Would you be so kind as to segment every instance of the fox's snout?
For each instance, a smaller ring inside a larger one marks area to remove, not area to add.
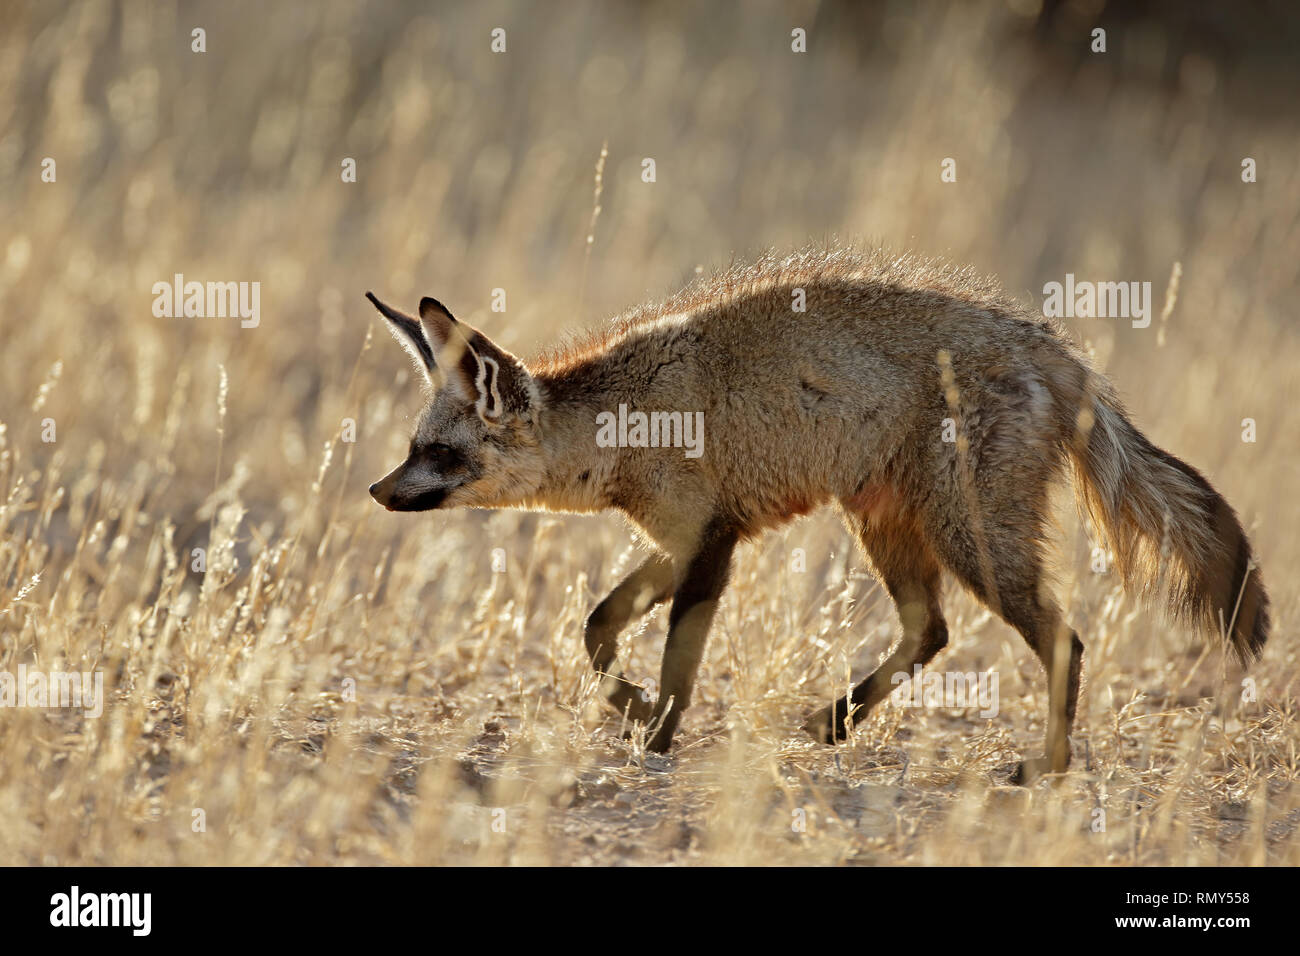
[[[369,493],[375,501],[390,511],[423,511],[436,509],[448,495],[450,488],[420,489],[411,488],[412,481],[406,472],[407,465],[403,464],[388,475],[369,486]]]

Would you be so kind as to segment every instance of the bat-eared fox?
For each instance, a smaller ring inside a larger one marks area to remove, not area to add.
[[[940,601],[940,571],[947,571],[1021,634],[1047,670],[1049,710],[1044,757],[1021,762],[1014,781],[1067,769],[1084,646],[1043,583],[1050,486],[1069,466],[1082,514],[1104,539],[1125,584],[1162,599],[1167,611],[1205,633],[1222,634],[1244,663],[1259,656],[1269,632],[1269,604],[1249,543],[1232,508],[1197,470],[1151,443],[1130,421],[1114,389],[1054,323],[1027,311],[969,270],[907,255],[834,249],[773,256],[698,281],[661,303],[634,308],[601,332],[525,363],[427,297],[415,318],[368,296],[429,381],[431,398],[419,417],[407,460],[369,489],[390,511],[502,507],[582,513],[619,510],[643,536],[652,553],[595,607],[585,624],[585,646],[614,708],[651,728],[650,749],[666,752],[690,699],[707,637],[737,543],[833,502],[896,605],[903,639],[876,671],[804,724],[816,739],[834,744],[898,685],[892,677],[928,663],[949,641]],[[672,603],[656,702],[613,669],[620,630],[669,598]],[[693,418],[702,423],[699,454],[684,454],[679,434]],[[649,429],[626,410],[664,412]],[[618,416],[618,441],[598,441],[600,430]]]

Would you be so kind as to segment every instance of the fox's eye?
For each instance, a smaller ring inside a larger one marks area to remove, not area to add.
[[[435,465],[442,471],[457,466],[461,461],[461,456],[455,449],[448,445],[441,443],[436,443],[428,447],[428,453]]]

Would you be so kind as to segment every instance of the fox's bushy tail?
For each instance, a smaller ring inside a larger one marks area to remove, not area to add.
[[[1251,547],[1234,510],[1197,470],[1152,444],[1130,421],[1110,387],[1098,377],[1094,379],[1092,427],[1081,429],[1072,456],[1076,472],[1075,488],[1081,510],[1104,533],[1126,586],[1163,600],[1171,615],[1205,632],[1224,636],[1244,663],[1258,658],[1270,632],[1269,602]]]

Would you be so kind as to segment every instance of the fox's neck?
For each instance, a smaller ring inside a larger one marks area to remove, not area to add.
[[[539,381],[543,407],[541,422],[541,442],[546,468],[540,484],[527,506],[544,510],[577,513],[589,513],[606,509],[613,504],[608,490],[617,461],[618,448],[600,448],[596,443],[598,413],[610,407],[611,398],[598,388],[584,387],[582,369],[574,369],[550,381]]]

